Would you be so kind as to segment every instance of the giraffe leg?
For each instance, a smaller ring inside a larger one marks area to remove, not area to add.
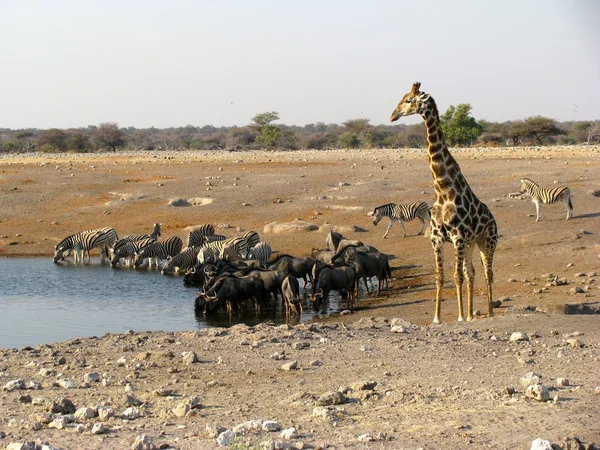
[[[392,227],[393,225],[393,221],[394,220],[390,219],[388,225],[388,226],[383,236],[384,240],[386,238],[389,231]]]
[[[473,318],[473,294],[475,271],[472,260],[473,247],[472,245],[468,245],[465,250],[465,257],[463,263],[463,270],[467,285],[467,321],[471,321]]]
[[[465,246],[463,239],[459,237],[454,239],[455,257],[455,271],[454,278],[457,294],[458,317],[457,321],[464,321],[463,311],[462,294],[462,287],[464,279],[463,268],[464,261],[465,257]]]
[[[405,237],[406,235],[406,231],[405,226],[403,221],[400,221],[401,226],[403,230],[403,236],[401,237]]]
[[[538,222],[541,216],[540,215],[540,204],[539,202],[535,202],[536,210],[536,222]]]
[[[488,306],[488,317],[490,318],[494,316],[493,310],[492,299],[493,270],[492,268],[493,258],[495,250],[496,245],[495,241],[490,241],[486,243],[483,249],[480,250],[480,253],[483,265],[487,288]]]
[[[444,244],[444,239],[439,230],[432,230],[432,236],[431,240],[434,252],[436,263],[436,300],[435,313],[433,323],[440,323],[441,321],[440,317],[441,311],[442,291],[444,280],[444,268],[443,264],[444,260],[443,248]]]

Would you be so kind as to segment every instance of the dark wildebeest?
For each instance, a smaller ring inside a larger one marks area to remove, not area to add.
[[[268,294],[272,294],[277,301],[277,293],[283,295],[281,290],[282,284],[287,275],[286,273],[280,270],[261,269],[259,270],[254,270],[250,271],[247,275],[257,277],[261,279],[263,283],[263,287],[264,291]]]
[[[300,298],[299,291],[299,282],[297,278],[292,275],[288,275],[284,280],[281,287],[283,299],[286,311],[286,315],[289,315],[291,313],[298,314],[302,314],[302,302]]]
[[[377,295],[381,292],[384,281],[391,277],[391,271],[388,256],[382,253],[367,253],[359,252],[353,247],[349,247],[340,255],[333,260],[336,262],[341,261],[346,263],[355,267],[357,280],[362,278],[367,294],[370,294],[367,279],[367,278],[376,277],[378,281]],[[356,286],[358,290],[358,280]]]
[[[328,298],[330,290],[346,291],[348,295],[349,308],[352,309],[352,301],[354,297],[355,287],[355,268],[351,266],[344,266],[334,267],[322,264],[315,271],[317,275],[313,283],[313,290],[310,299],[313,305],[314,312],[318,312],[322,305],[322,312],[324,315],[327,311]],[[320,265],[318,262],[315,266]]]
[[[236,276],[229,276],[221,280],[205,293],[206,312],[214,312],[225,305],[230,314],[234,308],[239,310],[239,303],[245,300],[254,299],[256,309],[260,303],[260,296],[264,286],[262,281],[259,277],[249,276],[238,277]]]
[[[280,270],[297,278],[302,278],[305,288],[308,281],[312,281],[311,271],[315,261],[314,259],[307,257],[294,257],[290,255],[281,255],[269,264],[268,268],[274,270]]]

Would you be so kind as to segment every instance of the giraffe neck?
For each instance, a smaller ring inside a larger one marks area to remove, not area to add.
[[[432,98],[430,98],[425,105],[421,114],[425,122],[427,133],[429,162],[437,198],[438,202],[451,201],[458,195],[469,189],[468,185],[462,174],[458,164],[449,151],[445,141],[441,125],[437,108]]]

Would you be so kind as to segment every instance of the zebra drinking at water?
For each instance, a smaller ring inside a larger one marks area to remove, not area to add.
[[[144,260],[148,259],[149,264],[148,268],[151,269],[154,261],[158,269],[160,261],[176,255],[181,251],[183,244],[182,240],[177,236],[173,236],[164,241],[154,242],[140,250],[136,255],[134,262],[135,267],[137,268],[142,265]]]
[[[261,242],[249,249],[248,255],[248,259],[252,259],[256,260],[260,263],[263,268],[269,263],[272,252],[272,248],[267,242]]]
[[[388,227],[383,236],[384,239],[395,222],[400,222],[403,232],[403,237],[407,236],[404,222],[408,222],[418,218],[421,223],[421,229],[418,234],[423,234],[425,226],[425,220],[431,220],[430,209],[426,202],[420,201],[416,201],[408,205],[390,203],[379,206],[374,209],[375,210],[367,215],[373,217],[373,224],[376,226],[383,217],[389,217],[389,222]]]
[[[197,257],[200,247],[187,247],[173,257],[168,257],[161,271],[162,275],[170,275],[175,273],[184,272],[193,268],[197,262]]]
[[[538,222],[541,216],[540,213],[540,207],[542,203],[549,204],[561,201],[565,206],[567,210],[566,221],[573,217],[573,205],[572,205],[570,188],[566,186],[549,189],[542,188],[530,179],[525,178],[520,180],[521,184],[520,192],[529,196],[536,207],[536,222]]]
[[[83,231],[69,236],[64,239],[55,247],[55,251],[53,259],[55,263],[66,257],[73,251],[75,264],[80,263],[85,264],[85,255],[90,261],[89,251],[95,248],[100,249],[101,261],[103,264],[108,254],[108,250],[114,241],[118,239],[117,232],[113,228],[105,227],[100,229]]]
[[[150,239],[154,242],[161,234],[161,223],[153,223],[153,230],[150,235],[146,234],[134,235],[126,235],[122,238],[115,241],[110,249],[111,257],[111,264],[117,264],[114,261],[114,255],[119,251],[121,247],[129,243],[134,242],[140,241],[146,239]],[[136,252],[139,248],[135,250]]]
[[[247,248],[250,249],[254,247],[260,242],[260,238],[259,234],[255,231],[245,231],[240,237],[247,240]]]
[[[133,266],[136,253],[145,247],[155,242],[155,238],[147,237],[135,241],[129,242],[119,246],[113,253],[111,260],[111,267],[114,267],[121,262],[122,258],[125,267],[129,267]]]

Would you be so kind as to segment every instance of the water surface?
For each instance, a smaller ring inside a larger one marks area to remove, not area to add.
[[[196,316],[193,307],[196,289],[183,287],[182,277],[163,276],[158,271],[114,269],[100,263],[98,258],[92,258],[91,264],[77,267],[68,260],[54,265],[51,258],[0,258],[0,348],[12,348],[66,340],[78,337],[101,336],[109,332],[120,333],[130,329],[136,331],[173,331],[196,330],[210,326],[226,326],[238,323],[253,325],[262,321],[285,323],[286,319],[280,304],[264,307],[259,315],[234,316],[231,323],[227,317],[208,318],[202,315]],[[311,320],[311,311],[305,311],[301,320]],[[332,302],[329,307],[336,308],[338,302]]]

